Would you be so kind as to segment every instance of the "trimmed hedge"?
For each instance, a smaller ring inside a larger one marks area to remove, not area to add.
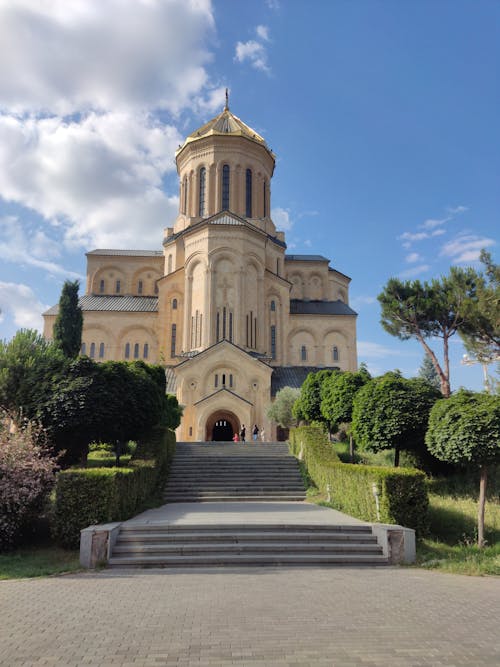
[[[290,430],[290,452],[298,457],[301,451],[310,477],[322,492],[327,492],[328,485],[332,503],[337,509],[360,519],[371,522],[378,522],[375,500],[373,493],[373,484],[377,484],[380,506],[380,522],[401,525],[414,529],[421,534],[428,530],[428,498],[425,474],[418,470],[380,467],[340,463],[337,455],[321,430],[317,428],[304,426]]]
[[[166,429],[157,429],[147,441],[138,444],[136,453],[128,468],[103,468],[69,469],[60,472],[57,477],[56,488],[56,496],[53,519],[53,533],[58,542],[63,546],[69,548],[78,548],[81,530],[89,525],[125,520],[140,512],[149,504],[160,500],[159,493],[164,486],[169,466],[175,452],[175,433]],[[147,458],[139,458],[140,454],[150,456]]]

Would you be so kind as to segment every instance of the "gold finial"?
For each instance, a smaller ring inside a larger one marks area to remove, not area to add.
[[[224,110],[227,111],[229,110],[229,95],[228,88],[226,88],[225,91],[225,98],[226,100]]]

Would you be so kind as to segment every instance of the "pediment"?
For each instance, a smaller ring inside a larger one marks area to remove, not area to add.
[[[253,403],[227,388],[224,387],[204,397],[198,401],[193,404],[196,406],[210,401],[213,399],[218,405],[220,400],[224,395],[226,396],[251,406],[253,406]]]
[[[176,373],[186,371],[194,365],[209,361],[211,362],[220,360],[234,363],[235,365],[242,364],[248,365],[249,364],[255,365],[256,371],[270,376],[273,370],[269,365],[253,354],[250,353],[227,340],[222,340],[192,356],[190,356],[175,367]]]

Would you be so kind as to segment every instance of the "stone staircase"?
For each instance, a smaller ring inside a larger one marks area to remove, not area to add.
[[[282,565],[386,565],[387,561],[369,525],[288,525],[278,524],[228,525],[193,525],[135,524],[123,524],[109,560],[109,567],[192,567]]]
[[[168,503],[176,502],[301,501],[305,499],[305,490],[297,462],[289,453],[287,445],[283,443],[263,443],[251,441],[247,443],[178,443],[176,452],[168,480],[164,500]]]
[[[388,562],[370,526],[354,521],[348,525],[329,524],[330,511],[301,503],[306,495],[297,462],[289,453],[286,445],[279,443],[251,443],[179,443],[167,484],[164,511],[177,518],[163,520],[156,514],[145,519],[136,518],[121,525],[109,562],[109,567],[192,567],[282,565],[384,565]],[[178,506],[169,504],[180,503],[205,503],[201,512],[194,509],[197,505]],[[327,512],[326,522],[314,519],[318,512]]]

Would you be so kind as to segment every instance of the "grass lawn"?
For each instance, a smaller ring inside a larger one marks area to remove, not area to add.
[[[81,569],[79,562],[79,552],[66,550],[50,545],[25,546],[8,553],[0,554],[0,580],[36,577],[77,571]]]

